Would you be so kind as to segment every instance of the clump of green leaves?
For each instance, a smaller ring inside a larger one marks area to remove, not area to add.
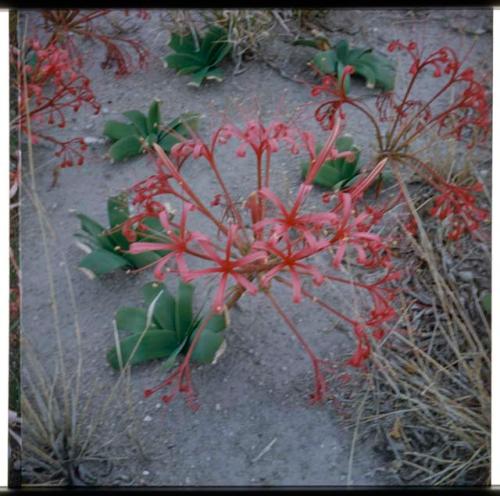
[[[354,158],[351,162],[345,157],[325,161],[314,180],[314,184],[327,188],[339,190],[348,186],[352,181],[360,172],[358,165],[360,150],[354,145],[352,137],[348,135],[344,135],[336,139],[335,147],[340,153],[349,151],[353,153]],[[305,161],[302,165],[302,176],[305,177],[309,171],[310,163]],[[319,153],[322,147],[318,145],[317,152]]]
[[[300,39],[295,41],[293,45],[301,45],[308,46],[321,50],[312,60],[312,65],[323,74],[333,75],[340,79],[344,69],[347,65],[352,66],[355,70],[354,76],[362,76],[366,81],[366,86],[369,88],[379,87],[384,91],[393,91],[395,82],[395,66],[388,58],[374,53],[372,48],[350,48],[349,44],[346,40],[342,39],[333,47],[327,39],[323,36],[319,36],[315,39]]]
[[[120,341],[119,345],[112,348],[107,355],[108,361],[113,368],[119,369],[128,364],[132,365],[142,363],[156,359],[164,359],[166,368],[170,368],[174,365],[178,355],[187,353],[202,320],[199,313],[193,314],[193,286],[180,281],[176,298],[171,294],[164,284],[156,282],[149,283],[143,287],[143,295],[145,308],[123,307],[116,312],[115,319],[115,326],[119,333],[132,333]],[[223,331],[226,326],[225,315],[214,315],[208,322],[201,335],[191,355],[192,360],[199,363],[211,363],[224,341]]]
[[[216,25],[211,25],[202,38],[195,29],[190,33],[183,35],[177,33],[173,33],[169,43],[169,47],[176,52],[165,57],[165,66],[170,67],[176,70],[178,74],[191,74],[191,82],[187,84],[199,87],[205,79],[210,80],[222,81],[223,77],[223,70],[218,66],[231,52],[232,46],[228,39],[228,32],[223,28]]]
[[[196,129],[199,115],[194,113],[183,113],[165,126],[161,125],[160,102],[156,100],[149,106],[148,116],[137,110],[133,110],[122,113],[131,123],[125,123],[113,120],[106,121],[103,134],[115,143],[110,147],[109,154],[113,161],[121,161],[141,154],[151,149],[153,144],[157,143],[168,153],[174,144],[189,136],[191,129]]]
[[[128,220],[130,216],[127,193],[126,192],[110,197],[107,202],[107,210],[110,227],[108,229],[89,217],[81,213],[76,214],[81,224],[81,232],[74,234],[80,241],[79,246],[88,253],[80,262],[78,267],[91,278],[112,272],[118,269],[133,269],[140,268],[154,262],[167,253],[166,251],[150,252],[138,254],[131,254],[126,252],[129,248],[129,242],[122,232],[121,228],[124,222]],[[138,241],[157,241],[154,234],[164,232],[157,217],[145,217],[140,224],[147,227],[147,231],[135,230]]]

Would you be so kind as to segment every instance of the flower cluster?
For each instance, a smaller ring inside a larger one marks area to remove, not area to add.
[[[157,215],[165,231],[163,240],[156,242],[134,242],[129,246],[132,254],[162,250],[169,252],[156,263],[154,273],[157,280],[164,280],[167,273],[175,273],[186,282],[209,277],[214,278],[217,284],[212,305],[212,313],[219,314],[229,310],[242,295],[263,292],[282,317],[312,361],[316,382],[313,400],[324,399],[326,381],[323,373],[333,366],[317,356],[273,296],[273,286],[277,284],[290,288],[293,302],[299,304],[305,297],[342,320],[353,329],[358,343],[357,351],[349,363],[360,367],[369,354],[367,330],[372,329],[373,338],[380,339],[395,313],[390,304],[393,295],[387,288],[397,275],[392,263],[390,251],[383,239],[372,230],[383,214],[371,208],[361,208],[359,201],[364,191],[384,167],[386,160],[380,161],[371,172],[348,191],[329,197],[322,212],[307,212],[306,205],[315,175],[328,158],[342,155],[333,146],[342,126],[339,120],[330,132],[322,149],[317,151],[311,134],[283,122],[273,122],[267,126],[254,119],[241,128],[233,124],[221,126],[206,143],[198,135],[175,145],[169,155],[156,145],[158,173],[135,186],[134,202],[150,215],[153,205],[161,210]],[[216,148],[233,138],[240,142],[235,151],[237,157],[243,157],[249,149],[255,156],[256,188],[242,205],[235,201],[222,176],[215,154]],[[271,156],[282,146],[292,154],[308,152],[312,163],[307,176],[290,205],[279,197],[270,185]],[[364,318],[346,315],[311,293],[304,285],[309,279],[316,288],[329,280],[368,292],[373,305]],[[208,206],[181,173],[179,165],[189,158],[204,161],[215,177],[221,190]],[[147,395],[176,381],[178,389],[191,393],[187,359],[178,368],[159,386],[147,391]],[[384,272],[374,283],[368,284],[357,280],[354,276],[348,280],[336,276],[347,261],[361,271]],[[160,195],[174,197],[182,201],[182,211],[178,223],[171,219],[159,199]],[[205,217],[206,230],[194,230],[189,227],[191,215]],[[225,204],[224,220],[217,215],[213,206]],[[320,254],[331,255],[328,265]],[[165,400],[169,402],[173,395],[166,395]],[[195,269],[191,262],[198,259]]]
[[[72,35],[85,39],[91,39],[103,45],[106,51],[105,57],[100,66],[104,69],[116,66],[115,76],[127,76],[136,69],[130,49],[137,57],[137,67],[142,68],[146,66],[149,57],[148,52],[140,41],[129,38],[119,33],[109,34],[103,31],[97,19],[105,17],[112,13],[113,9],[96,9],[92,10],[70,9],[68,10],[43,10],[42,14],[48,29],[52,34],[51,40],[57,44],[64,45],[80,68],[83,66],[83,57],[79,48]],[[140,19],[147,20],[151,17],[146,10],[138,8],[137,15]],[[130,12],[126,11],[124,15],[128,16]]]
[[[376,98],[375,112],[360,100],[346,94],[344,90],[343,81],[350,72],[347,66],[340,80],[332,76],[325,76],[319,85],[313,87],[312,96],[328,94],[329,98],[318,105],[315,115],[316,119],[324,129],[332,129],[336,124],[336,120],[345,118],[344,107],[348,105],[363,113],[372,125],[376,135],[379,157],[387,157],[390,166],[398,169],[402,164],[411,167],[414,172],[440,192],[430,213],[441,220],[447,219],[453,227],[449,231],[449,238],[455,240],[467,232],[471,233],[477,230],[480,223],[487,218],[487,213],[478,207],[472,193],[480,191],[475,187],[470,191],[449,183],[435,171],[429,163],[424,162],[412,152],[412,144],[422,138],[453,139],[457,141],[466,141],[468,149],[487,139],[491,129],[491,110],[488,93],[472,68],[466,67],[452,48],[445,46],[426,55],[413,40],[406,44],[396,40],[388,45],[388,52],[405,51],[412,60],[409,70],[410,78],[402,98],[391,92],[382,93]],[[428,69],[432,69],[432,75],[438,82],[428,98],[424,100],[415,97],[416,89],[423,75]],[[425,152],[425,147],[420,147],[419,156]],[[428,148],[432,154],[432,140]]]
[[[84,105],[90,106],[97,114],[100,110],[100,106],[90,86],[90,80],[74,70],[74,65],[67,50],[61,48],[54,43],[43,46],[38,39],[30,39],[27,44],[28,50],[22,54],[17,48],[11,48],[11,62],[16,69],[20,79],[19,102],[19,114],[14,124],[20,127],[22,133],[28,133],[27,121],[28,117],[33,125],[46,124],[60,128],[65,128],[67,118],[66,114],[68,110],[76,112]],[[74,138],[65,141],[50,135],[43,134],[36,130],[32,134],[32,142],[36,143],[40,139],[54,143],[58,147],[55,155],[63,158],[60,167],[68,167],[75,164],[82,165],[84,161],[83,153],[87,146],[82,138]]]
[[[466,231],[472,234],[480,228],[480,223],[487,219],[489,215],[488,211],[477,206],[477,200],[474,194],[482,191],[483,189],[481,184],[477,182],[467,188],[448,183],[440,186],[441,192],[434,200],[434,204],[430,211],[431,216],[448,221],[451,227],[448,231],[448,239],[453,240],[458,240]]]

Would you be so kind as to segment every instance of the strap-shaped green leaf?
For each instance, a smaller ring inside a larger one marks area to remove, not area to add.
[[[199,56],[195,54],[183,53],[177,53],[175,54],[171,54],[165,57],[164,60],[168,67],[174,69],[178,72],[182,74],[187,74],[198,71],[203,66],[204,62]]]
[[[174,51],[179,53],[186,52],[188,53],[196,51],[196,44],[193,35],[189,33],[185,35],[181,35],[177,33],[172,33],[169,43],[169,47],[173,49]]]
[[[139,333],[145,330],[147,323],[147,314],[145,310],[141,308],[129,307],[122,307],[115,313],[115,318],[116,328],[120,331],[129,331],[135,333]]]
[[[339,61],[343,61],[345,65],[349,64],[348,58],[349,48],[348,42],[345,40],[341,40],[336,44],[335,49],[336,59]]]
[[[143,286],[143,297],[146,305],[148,308],[161,291],[161,294],[156,302],[153,314],[153,318],[158,327],[163,328],[172,329],[175,333],[176,329],[176,324],[175,311],[176,303],[174,298],[164,284],[153,282]]]
[[[107,137],[114,141],[118,140],[125,137],[137,134],[136,127],[132,124],[128,124],[117,121],[111,120],[106,122],[104,127],[103,134]]]
[[[129,261],[130,264],[138,268],[144,267],[153,263],[161,257],[160,253],[152,252],[147,252],[136,254],[132,254],[125,252],[121,254],[125,259]]]
[[[223,79],[224,72],[221,68],[215,67],[217,68],[213,68],[208,71],[205,77],[208,80],[214,80],[220,83]]]
[[[96,244],[104,249],[113,250],[114,246],[107,233],[105,228],[94,220],[84,214],[78,213],[77,216],[81,223],[81,227],[84,232],[88,234],[90,238],[94,239],[94,244]]]
[[[148,112],[147,125],[148,133],[156,133],[158,132],[161,121],[160,108],[160,104],[158,100],[155,100],[151,105]]]
[[[97,249],[84,257],[79,264],[79,267],[88,271],[97,276],[111,272],[117,269],[129,266],[129,262],[124,258],[117,254],[103,249]]]
[[[122,224],[128,219],[130,215],[128,203],[128,197],[127,192],[121,192],[120,194],[113,196],[109,197],[107,203],[107,209],[109,222],[111,229]]]
[[[132,111],[127,111],[122,114],[129,119],[133,124],[137,130],[140,135],[144,137],[148,134],[148,128],[147,119],[145,115],[141,112],[137,110],[130,110]]]
[[[79,213],[76,214],[80,221],[81,225],[81,229],[86,232],[93,237],[97,237],[105,231],[105,227],[100,224],[96,221],[92,219],[84,214]]]
[[[194,288],[192,285],[184,283],[181,280],[179,283],[175,311],[175,328],[179,341],[187,335],[191,329],[193,318],[193,314],[192,307]]]
[[[109,153],[111,157],[114,161],[119,161],[136,156],[140,154],[142,150],[142,144],[137,136],[129,136],[121,139],[114,143],[110,148]]]
[[[209,70],[209,68],[208,67],[204,67],[192,74],[191,79],[191,80],[188,84],[188,85],[198,87],[200,87],[207,74]]]
[[[214,315],[209,321],[206,326],[201,332],[201,335],[191,355],[192,360],[199,363],[211,363],[213,360],[217,351],[225,340],[222,331],[226,325],[225,319],[223,315]],[[190,343],[195,339],[196,333],[195,329],[190,338]]]
[[[328,51],[323,51],[316,54],[313,59],[313,65],[321,72],[325,74],[337,74],[337,61],[334,50],[326,50]]]
[[[120,342],[119,347],[121,354],[121,365],[125,366],[128,363],[133,365],[149,361],[154,359],[167,358],[175,351],[178,346],[174,331],[166,329],[150,329],[144,333],[135,334],[127,338]],[[117,348],[113,347],[107,354],[107,359],[111,366],[116,369],[120,369],[120,362]]]

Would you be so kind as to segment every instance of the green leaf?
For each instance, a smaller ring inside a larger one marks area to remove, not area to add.
[[[199,87],[207,76],[218,81],[222,80],[223,73],[219,70],[213,70],[230,52],[232,48],[232,44],[228,42],[228,35],[226,30],[220,26],[213,25],[208,28],[203,37],[199,39],[199,50],[196,46],[194,38],[192,35],[181,36],[177,35],[172,35],[169,45],[176,53],[166,56],[164,60],[167,66],[173,68],[180,74],[192,74],[192,80],[187,84]]]
[[[178,294],[175,307],[175,329],[179,340],[183,339],[188,334],[191,329],[193,318],[192,304],[194,289],[192,285],[183,283],[181,280],[178,287]]]
[[[168,67],[177,70],[178,73],[183,74],[187,74],[195,72],[199,70],[203,65],[203,61],[197,56],[192,54],[180,53],[172,54],[165,57],[164,60]]]
[[[196,72],[192,74],[191,79],[191,81],[187,84],[192,86],[199,87],[205,78],[209,70],[209,68],[207,67],[203,67],[203,68]]]
[[[100,224],[96,221],[85,215],[78,212],[77,217],[79,218],[81,225],[81,229],[87,233],[92,237],[96,238],[101,235],[105,232],[106,228]]]
[[[323,51],[315,55],[312,61],[313,65],[321,72],[325,74],[337,74],[337,61],[334,50],[329,50]]]
[[[158,142],[158,144],[168,153],[170,152],[172,147],[180,141],[174,134],[165,134]]]
[[[481,301],[481,304],[484,311],[491,315],[492,301],[492,297],[491,293],[487,292],[483,297]]]
[[[159,101],[155,100],[151,105],[149,109],[148,114],[147,125],[148,133],[154,133],[158,132],[161,120],[160,112]]]
[[[335,142],[335,148],[336,148],[338,152],[344,152],[349,151],[353,149],[353,140],[352,136],[346,134],[337,138]]]
[[[127,124],[117,121],[110,120],[106,122],[104,127],[103,134],[112,140],[116,141],[129,136],[136,135],[137,133],[135,127],[131,124]]]
[[[208,80],[214,80],[220,83],[223,79],[224,71],[220,68],[214,68],[210,70],[206,74],[205,78]]]
[[[148,132],[148,125],[146,116],[141,112],[137,110],[133,110],[122,113],[123,115],[129,119],[133,123],[139,134],[143,137],[147,136]]]
[[[349,47],[348,43],[346,40],[342,39],[336,44],[335,48],[336,56],[337,60],[342,61],[346,64],[347,64]]]
[[[207,324],[205,329],[207,329],[211,332],[217,333],[220,332],[226,328],[226,320],[224,314],[217,314],[212,317]]]
[[[219,26],[212,25],[205,33],[200,45],[200,53],[205,54],[209,60],[210,59],[210,55],[217,51],[222,49],[227,44],[227,31],[223,28]]]
[[[90,272],[91,274],[99,276],[113,271],[119,268],[123,268],[129,266],[129,262],[124,258],[112,252],[102,249],[98,249],[85,256],[79,264],[80,268]]]
[[[186,337],[172,353],[162,365],[162,369],[165,370],[172,368],[175,364],[177,357],[182,350],[186,343],[188,338]]]
[[[93,245],[96,245],[104,249],[113,251],[115,246],[112,241],[106,229],[101,225],[89,217],[83,214],[79,213],[77,216],[81,223],[81,228],[84,232],[88,234],[91,240]]]
[[[354,161],[349,162],[344,158],[340,158],[333,160],[328,160],[324,163],[313,181],[316,185],[331,189],[341,189],[346,187],[359,173],[358,164],[360,152],[358,148],[353,145],[353,138],[349,135],[345,135],[338,138],[335,143],[335,148],[340,152],[352,151],[355,154]],[[306,176],[311,163],[306,162],[302,164],[302,176]],[[317,148],[321,149],[321,145]]]
[[[147,252],[136,254],[132,254],[124,252],[122,255],[125,259],[129,261],[129,263],[135,267],[139,268],[144,267],[153,263],[160,258],[160,254],[155,252]]]
[[[373,87],[377,86],[381,88],[385,91],[389,91],[394,88],[395,74],[395,69],[394,65],[388,58],[374,54],[372,48],[349,48],[349,43],[345,40],[340,40],[333,50],[329,50],[316,54],[312,61],[319,71],[325,74],[336,74],[340,79],[344,66],[351,65],[355,70],[354,77],[363,77],[367,82],[367,87]],[[346,90],[347,92],[349,83],[346,77]]]
[[[222,344],[224,340],[224,335],[215,333],[204,330],[195,348],[192,353],[191,358],[195,362],[208,364],[213,361],[216,353]]]
[[[178,117],[170,122],[164,127],[167,132],[174,130],[178,133],[182,134],[187,137],[189,134],[188,128],[196,131],[200,115],[200,114],[192,112],[188,112],[179,115]],[[183,134],[184,131],[187,134]]]
[[[127,192],[123,192],[119,194],[110,197],[107,202],[107,208],[109,223],[111,228],[119,226],[125,222],[129,217],[130,215],[128,203],[128,196]]]
[[[181,35],[177,33],[172,33],[168,46],[176,52],[196,52],[196,44],[194,38],[191,33],[185,35]]]
[[[114,161],[119,161],[139,155],[142,151],[142,144],[137,136],[129,136],[119,140],[110,147],[109,153],[111,157]]]
[[[363,76],[366,80],[366,86],[369,88],[374,88],[377,82],[377,76],[376,72],[373,67],[367,64],[363,63],[356,63],[356,74]]]
[[[119,331],[130,331],[134,333],[140,333],[145,330],[147,323],[147,314],[145,310],[141,308],[127,307],[121,307],[116,313],[115,318],[116,326]]]
[[[164,284],[153,282],[143,286],[143,294],[145,303],[148,308],[161,291],[162,292],[157,301],[154,309],[153,316],[155,323],[161,328],[173,329],[176,333],[176,325],[175,312],[176,302]]]
[[[172,330],[162,329],[150,329],[144,333],[135,334],[125,339],[118,345],[121,352],[121,362],[123,366],[129,363],[132,365],[141,363],[156,359],[169,357],[176,349],[178,345],[175,334]],[[111,366],[116,369],[120,369],[120,362],[118,356],[118,349],[114,347],[107,353],[107,359]],[[137,349],[133,355],[132,353],[137,345]]]

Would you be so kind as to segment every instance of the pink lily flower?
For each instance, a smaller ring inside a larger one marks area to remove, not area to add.
[[[256,251],[243,256],[237,259],[231,258],[231,253],[237,232],[238,226],[233,224],[230,227],[227,237],[224,256],[219,255],[208,238],[201,238],[196,241],[204,252],[216,265],[203,269],[186,271],[183,278],[186,282],[190,282],[195,279],[206,275],[219,274],[221,275],[212,308],[215,313],[221,313],[223,310],[225,293],[229,277],[230,276],[241,286],[251,294],[254,295],[258,292],[258,288],[243,275],[242,271],[254,262],[266,257],[268,255],[263,251]]]
[[[160,251],[167,250],[171,252],[164,256],[157,262],[154,272],[154,275],[157,280],[162,281],[166,278],[163,270],[166,264],[170,259],[175,258],[176,264],[181,278],[188,270],[184,257],[185,254],[188,250],[188,244],[192,242],[205,238],[202,234],[188,231],[186,227],[188,212],[194,209],[194,206],[186,202],[183,207],[180,223],[177,230],[170,222],[167,213],[164,209],[159,215],[159,219],[169,238],[169,242],[137,242],[130,244],[129,253],[136,254],[153,251]]]

